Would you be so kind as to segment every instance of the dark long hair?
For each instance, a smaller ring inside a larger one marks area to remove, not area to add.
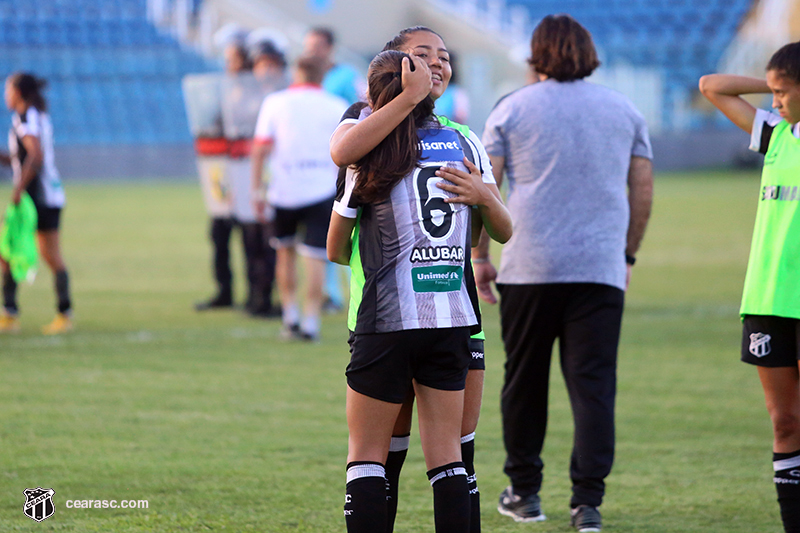
[[[386,199],[393,187],[416,167],[421,154],[418,128],[427,121],[433,118],[434,101],[427,95],[414,109],[393,131],[355,165],[358,176],[353,192],[362,202],[371,203]],[[409,55],[398,51],[388,50],[380,53],[371,62],[368,73],[368,93],[373,113],[387,104],[402,92],[402,59],[409,58],[412,70],[414,66]]]
[[[391,40],[386,43],[382,51],[393,50],[401,50],[406,44],[410,35],[422,31],[434,34],[443,39],[437,32],[425,26],[418,25],[418,26],[409,27],[402,30]]]
[[[766,71],[776,71],[780,76],[785,77],[796,83],[800,83],[800,42],[786,44],[773,54],[766,68]]]
[[[47,84],[46,80],[38,78],[31,74],[23,72],[18,72],[9,76],[8,80],[15,89],[18,90],[22,99],[28,106],[32,106],[41,112],[47,112],[47,103],[42,93]]]
[[[583,26],[570,16],[565,14],[546,16],[538,25],[533,33],[531,41],[531,56],[529,63],[537,72],[559,81],[571,81],[589,76],[600,64],[591,35]]]

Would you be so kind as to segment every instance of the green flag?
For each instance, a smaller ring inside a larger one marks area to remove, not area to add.
[[[0,256],[9,264],[13,279],[18,282],[25,280],[32,282],[36,274],[38,263],[38,251],[35,236],[37,229],[37,213],[34,203],[27,193],[23,191],[20,202],[16,205],[10,204],[6,209],[4,222],[0,232]]]

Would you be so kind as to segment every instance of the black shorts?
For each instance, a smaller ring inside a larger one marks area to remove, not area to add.
[[[60,226],[60,220],[61,208],[56,208],[44,206],[37,204],[35,204],[37,212],[37,231],[47,231],[58,230]]]
[[[469,327],[458,328],[418,329],[376,334],[350,334],[351,360],[346,369],[347,382],[351,389],[372,398],[392,403],[403,403],[412,385],[412,379],[425,386],[439,390],[456,391],[464,389],[469,365],[472,358],[469,347]]]
[[[296,209],[275,208],[274,229],[273,247],[278,248],[296,245],[299,226],[304,226],[304,236],[301,242],[305,247],[308,255],[324,259],[327,258],[326,247],[327,234],[333,205],[334,197],[331,197],[315,204]]]
[[[741,361],[762,367],[797,367],[800,356],[800,319],[759,315],[745,315],[743,322]]]
[[[485,362],[484,339],[469,338],[469,347],[471,358],[469,366],[469,370],[485,370]]]

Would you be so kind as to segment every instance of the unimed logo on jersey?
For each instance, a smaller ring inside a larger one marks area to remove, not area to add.
[[[422,267],[412,268],[412,282],[413,290],[418,293],[433,292],[451,292],[460,290],[463,276],[463,268],[458,266],[439,265],[441,266]]]
[[[22,492],[26,496],[26,501],[23,507],[23,511],[25,515],[38,522],[45,520],[54,514],[55,509],[52,498],[55,493],[54,489],[38,487],[34,489],[26,489]]]
[[[768,355],[771,351],[771,344],[770,346],[771,335],[758,332],[750,334],[750,342],[749,349],[750,353],[759,358]]]

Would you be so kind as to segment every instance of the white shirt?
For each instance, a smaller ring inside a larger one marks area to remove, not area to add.
[[[270,178],[268,188],[268,200],[274,206],[286,209],[296,209],[317,203],[335,195],[338,169],[330,157],[329,139],[348,106],[344,100],[326,92],[319,86],[305,84],[292,86],[285,90],[268,95],[262,104],[255,131],[255,142],[273,145],[269,160]]]

